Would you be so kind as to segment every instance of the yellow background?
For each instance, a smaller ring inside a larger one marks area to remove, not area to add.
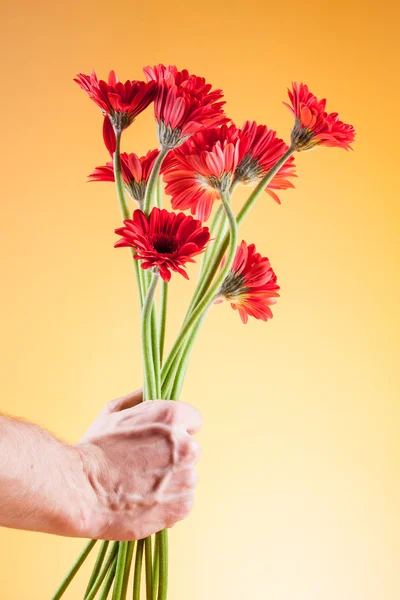
[[[296,156],[299,176],[295,190],[283,193],[280,207],[264,196],[243,228],[242,236],[271,258],[282,289],[272,323],[251,322],[246,327],[226,304],[213,309],[194,352],[183,399],[199,406],[204,415],[203,452],[195,511],[189,520],[173,529],[170,600],[267,598],[273,600],[393,600],[399,597],[399,456],[398,359],[399,252],[398,143],[399,139],[398,14],[395,2],[266,2],[259,0],[190,3],[177,1],[117,2],[70,0],[66,2],[2,2],[0,19],[2,68],[0,101],[1,127],[0,231],[1,331],[1,410],[34,420],[68,441],[76,441],[105,402],[142,384],[137,305],[128,252],[113,249],[115,227],[121,222],[112,184],[85,184],[86,175],[107,158],[101,138],[101,114],[72,80],[75,73],[95,68],[101,77],[114,67],[122,78],[141,78],[141,66],[172,62],[202,76],[225,91],[229,115],[240,125],[246,118],[267,124],[288,140],[292,119],[282,103],[291,80],[304,80],[319,97],[328,97],[328,108],[356,126],[358,137],[352,153],[327,148]],[[5,600],[48,599],[83,542],[3,529],[0,533],[0,597]],[[156,144],[152,111],[141,116],[124,138],[124,149],[143,153]],[[169,338],[177,330],[190,288],[174,275]],[[66,598],[80,598],[86,570]],[[238,207],[249,189],[242,189],[234,203]]]

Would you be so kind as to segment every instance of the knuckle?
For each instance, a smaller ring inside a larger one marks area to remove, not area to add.
[[[118,398],[110,401],[105,405],[102,411],[102,412],[107,414],[110,413],[117,411],[119,405],[121,400],[122,399]]]
[[[193,439],[189,437],[185,437],[180,439],[179,446],[179,454],[181,459],[186,459],[191,458],[193,457],[196,450],[195,448],[195,444]]]
[[[174,402],[170,401],[163,401],[166,406],[164,406],[163,422],[167,424],[168,425],[172,425],[176,423],[177,419],[177,415],[178,411],[177,406]]]
[[[184,519],[189,515],[192,510],[194,502],[194,497],[193,495],[190,495],[186,496],[180,501],[178,509],[178,520],[180,520]]]
[[[195,488],[198,482],[198,472],[193,468],[186,470],[184,480],[187,487],[191,488]]]
[[[179,454],[181,461],[188,462],[194,462],[198,460],[201,454],[200,446],[198,441],[189,436],[182,438],[180,442],[179,449]]]

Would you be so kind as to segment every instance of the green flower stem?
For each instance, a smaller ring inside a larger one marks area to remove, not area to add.
[[[174,377],[180,362],[181,353],[183,353],[183,349],[181,348],[178,353],[171,366],[169,370],[165,375],[165,379],[161,386],[162,392],[162,399],[171,399],[171,396],[174,383]]]
[[[97,593],[105,578],[114,562],[114,560],[116,565],[119,543],[115,541],[112,545],[107,558],[104,563],[90,591],[85,597],[85,600],[93,600]]]
[[[146,585],[146,600],[153,600],[153,575],[152,552],[152,537],[148,536],[145,540],[145,563]]]
[[[224,237],[226,229],[226,216],[227,215],[223,214],[220,221],[217,235],[212,245],[208,261],[204,267],[200,281],[206,277],[212,270],[215,275],[215,271],[213,269],[214,261],[217,253]],[[186,319],[198,302],[202,292],[205,292],[200,288],[198,286],[193,295],[186,317]],[[221,206],[223,210],[223,205],[221,205]]]
[[[191,352],[200,329],[207,315],[207,311],[206,310],[195,326],[194,326],[186,343],[181,349],[181,351],[178,357],[178,363],[175,370],[173,381],[174,381],[172,390],[170,396],[172,400],[179,400],[187,369]]]
[[[115,184],[116,184],[117,195],[123,220],[129,219],[131,215],[127,205],[125,195],[124,188],[124,184],[122,175],[120,155],[121,134],[120,130],[115,132],[116,142],[116,149],[113,156],[113,163]]]
[[[223,234],[222,232],[225,232],[226,226],[226,220],[224,210],[222,203],[221,203],[218,208],[215,214],[210,227],[210,236],[213,237],[218,230],[217,237],[213,243],[207,245],[207,249],[203,257],[208,264],[202,264],[201,267],[199,279],[201,279],[201,277],[206,270],[209,265],[209,259],[213,259],[212,258]],[[239,180],[234,180],[231,185],[229,192],[232,197],[233,192],[239,183]]]
[[[182,388],[188,365],[188,359],[186,354],[184,350],[178,356],[178,361],[177,374],[175,375],[172,390],[170,394],[170,400],[179,400],[180,394]],[[192,331],[198,332],[199,328],[199,324],[192,329]],[[201,325],[203,319],[200,319],[199,323]]]
[[[158,600],[166,600],[167,596],[168,584],[168,533],[166,528],[155,535],[159,538],[159,577],[158,596]]]
[[[121,600],[125,571],[125,567],[128,548],[128,542],[119,542],[118,552],[116,570],[113,591],[112,600]]]
[[[143,354],[144,376],[145,387],[147,395],[145,399],[150,400],[156,399],[161,397],[161,391],[159,371],[159,362],[157,367],[154,363],[153,353],[152,338],[152,330],[151,326],[153,302],[155,292],[159,278],[159,271],[153,273],[152,281],[148,289],[142,312],[142,346]]]
[[[147,215],[149,214],[154,203],[154,198],[161,167],[163,162],[169,151],[168,148],[161,147],[160,152],[157,158],[154,163],[148,182],[146,187],[145,196],[143,204],[143,212]]]
[[[141,582],[141,576],[143,557],[144,539],[137,541],[137,546],[136,553],[134,573],[133,594],[133,600],[140,600]]]
[[[116,140],[116,149],[113,156],[114,177],[116,186],[117,196],[120,208],[122,219],[126,220],[131,218],[131,214],[129,210],[125,195],[121,166],[120,154],[121,136],[121,132],[115,132]],[[145,293],[143,283],[141,277],[139,263],[137,260],[133,259],[135,272],[138,288],[140,304],[141,308],[142,308]],[[131,249],[132,256],[135,250]]]
[[[200,263],[199,280],[206,269],[207,264],[211,256],[215,246],[215,240],[208,242],[205,253],[203,253],[202,258]],[[213,238],[217,230],[224,213],[223,205],[220,204],[213,218],[209,229],[210,233],[210,237]]]
[[[99,573],[105,557],[109,543],[108,541],[103,541],[97,558],[85,593],[85,597],[88,595]]]
[[[68,587],[87,557],[94,546],[97,540],[90,540],[86,545],[65,577],[57,590],[53,596],[51,600],[57,600],[62,597]]]
[[[159,327],[159,354],[160,364],[162,364],[163,359],[165,342],[166,326],[167,309],[168,299],[168,283],[162,280],[161,284],[160,301]]]
[[[159,338],[159,334],[156,311],[154,306],[152,306],[151,323],[151,338],[153,358],[153,364],[156,371],[156,378],[160,377],[159,371],[160,367],[160,353]],[[145,298],[150,285],[152,280],[152,273],[147,269],[145,270],[141,269],[142,273],[142,288],[144,291],[144,298]]]
[[[159,581],[159,539],[157,535],[155,537],[154,550],[153,565],[152,572],[152,576],[153,586],[152,584],[153,592],[153,596],[152,600],[157,600],[158,587]]]
[[[121,600],[126,600],[130,573],[133,556],[135,545],[135,541],[128,542],[128,546],[126,558],[125,567],[124,579],[122,589]]]
[[[159,332],[155,305],[153,304],[151,311],[151,339],[152,347],[153,363],[155,376],[157,387],[157,394],[156,399],[161,399],[160,373],[160,353],[159,336]]]
[[[162,190],[161,179],[159,176],[157,182],[156,195],[155,202],[155,206],[161,209],[163,205],[162,194]]]
[[[117,564],[117,557],[115,556],[110,569],[105,579],[103,588],[102,589],[99,597],[98,600],[107,600],[110,591],[115,577],[116,568]]]
[[[134,267],[136,278],[138,289],[140,305],[140,307],[142,310],[144,298],[143,289],[141,281],[141,275],[140,271],[143,270],[140,268],[139,261],[135,259],[133,259]]]
[[[264,191],[270,182],[277,173],[286,162],[295,152],[295,148],[290,146],[285,153],[275,164],[268,172],[254,189],[238,214],[237,218],[238,226],[243,222],[247,215],[253,207],[255,203],[260,196]]]
[[[257,200],[264,191],[267,186],[280,169],[295,151],[291,146],[286,152],[275,164],[268,172],[254,189],[238,214],[236,219],[238,227],[242,224],[245,219]],[[218,269],[229,243],[229,234],[227,234],[219,247],[215,249],[213,259],[208,271],[197,286],[194,293],[197,299],[196,303],[191,308],[192,312],[200,300],[210,286]],[[237,185],[237,181],[232,184],[231,190]]]
[[[197,324],[203,313],[209,309],[219,295],[220,288],[233,262],[236,252],[238,237],[238,231],[235,216],[230,205],[229,192],[221,193],[221,197],[228,220],[230,229],[229,246],[226,260],[224,265],[213,284],[200,300],[183,325],[179,335],[172,348],[162,369],[162,385],[166,384],[167,375],[170,378],[170,368],[182,345],[186,340],[187,336],[192,328]]]

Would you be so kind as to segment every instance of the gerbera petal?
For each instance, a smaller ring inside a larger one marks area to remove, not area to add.
[[[135,211],[132,218],[124,221],[125,226],[117,229],[116,233],[123,238],[116,243],[116,247],[129,246],[136,248],[135,259],[144,261],[140,264],[143,269],[158,268],[161,276],[165,281],[169,281],[171,276],[171,270],[175,271],[188,278],[184,267],[187,262],[194,262],[193,257],[203,252],[210,236],[208,228],[202,226],[201,222],[183,213],[175,213],[155,207],[151,212],[148,218],[140,209]]]

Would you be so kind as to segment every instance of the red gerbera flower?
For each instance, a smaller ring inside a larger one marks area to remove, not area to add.
[[[238,310],[243,323],[247,323],[249,316],[266,321],[273,317],[270,306],[276,303],[276,298],[280,296],[277,291],[281,288],[277,285],[277,279],[268,259],[257,253],[254,244],[247,245],[243,240],[237,250],[234,261],[228,275],[221,288],[221,295],[230,302],[233,309]]]
[[[298,151],[310,149],[317,145],[336,147],[340,147],[346,150],[350,149],[350,144],[355,140],[355,131],[353,126],[344,123],[338,119],[338,113],[327,113],[325,109],[327,104],[325,99],[319,101],[314,94],[309,91],[308,86],[301,83],[292,83],[292,90],[287,90],[292,105],[284,103],[291,111],[295,117],[295,123],[292,133],[292,143]]]
[[[242,136],[248,137],[248,147],[245,155],[237,167],[235,173],[235,179],[244,184],[251,184],[262,178],[276,163],[288,149],[287,144],[281,139],[277,137],[276,132],[263,125],[259,125],[255,122],[246,121],[240,131]],[[295,170],[294,157],[290,157],[273,178],[265,190],[276,202],[280,203],[279,197],[271,190],[275,189],[286,189],[295,187],[288,179],[296,177]]]
[[[157,122],[160,144],[165,148],[175,148],[184,142],[189,136],[203,128],[220,125],[228,121],[221,107],[226,103],[222,99],[223,95],[222,90],[212,90],[212,86],[206,82],[204,78],[189,74],[187,70],[179,71],[176,66],[165,66],[160,64],[154,67],[147,67],[143,70],[148,81],[157,82],[157,93],[155,101],[155,115]]]
[[[166,184],[166,191],[172,198],[172,208],[177,209],[190,209],[193,214],[202,221],[208,220],[212,210],[213,202],[220,198],[220,193],[228,190],[231,186],[236,168],[245,155],[248,143],[247,138],[240,136],[240,132],[234,125],[228,126],[224,125],[220,128],[206,129],[195,134],[191,137],[181,146],[172,152],[166,161],[164,177]]]
[[[159,154],[159,150],[151,150],[145,156],[139,157],[134,153],[121,153],[120,157],[121,163],[121,169],[124,183],[127,190],[131,197],[141,205],[144,199],[145,195],[146,186],[156,159]],[[114,176],[114,172],[113,161],[109,161],[103,166],[96,167],[94,171],[88,177],[88,181],[115,181]]]
[[[108,81],[98,80],[94,70],[91,75],[80,74],[74,79],[78,84],[100,108],[104,115],[108,116],[115,130],[120,132],[131,124],[138,114],[142,112],[154,99],[156,91],[156,86],[155,82],[146,82],[133,80],[129,80],[124,83],[119,81],[114,71],[110,71]]]
[[[143,261],[140,266],[144,269],[158,268],[164,281],[170,281],[172,271],[178,272],[188,279],[188,275],[183,267],[188,262],[194,262],[193,257],[203,252],[210,237],[208,228],[202,226],[201,222],[183,213],[175,213],[153,208],[148,218],[141,210],[134,210],[133,219],[124,221],[124,226],[114,231],[123,238],[115,244],[115,247],[133,247],[135,251],[134,258]]]

